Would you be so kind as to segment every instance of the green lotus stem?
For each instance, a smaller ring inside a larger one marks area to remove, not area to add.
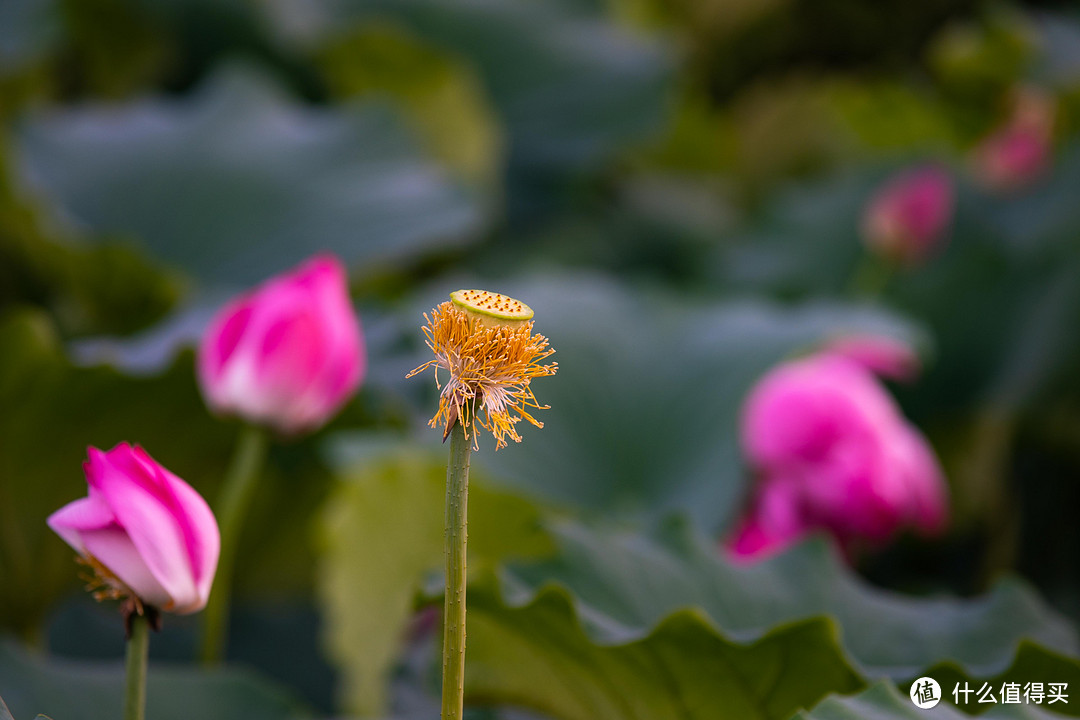
[[[217,517],[221,534],[221,548],[215,580],[205,612],[200,656],[204,665],[217,665],[223,657],[227,638],[227,623],[230,608],[235,559],[243,522],[254,494],[257,478],[265,458],[268,442],[266,431],[250,424],[242,430],[222,489],[217,508]]]
[[[132,614],[130,621],[130,635],[127,641],[126,654],[126,684],[124,714],[124,720],[144,720],[145,716],[147,670],[148,666],[149,634],[149,621],[144,615]]]
[[[442,720],[461,720],[463,712],[466,626],[466,599],[467,503],[469,468],[471,446],[460,421],[453,426],[450,437],[450,459],[447,474],[445,517],[445,580],[442,695]]]

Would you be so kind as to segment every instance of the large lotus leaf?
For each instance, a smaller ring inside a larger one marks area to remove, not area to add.
[[[48,310],[64,336],[104,333],[128,333],[142,328],[164,316],[180,292],[180,283],[152,266],[140,255],[129,248],[110,243],[90,246],[56,242],[40,237],[12,235],[0,238],[0,307],[17,306],[32,303]]]
[[[121,662],[98,663],[78,662],[30,656],[9,641],[0,642],[0,693],[17,718],[30,718],[38,711],[56,720],[113,720],[122,716],[125,676]],[[211,671],[159,668],[152,661],[147,686],[147,720],[233,720],[237,718],[258,718],[262,720],[289,720],[303,716],[302,710],[284,692],[249,672],[228,668]]]
[[[951,661],[940,663],[925,671],[920,671],[919,675],[932,677],[947,691],[946,699],[951,699],[951,691],[959,685],[960,688],[969,687],[978,691],[986,683],[999,694],[1005,682],[1018,683],[1022,689],[1029,683],[1043,683],[1044,690],[1050,682],[1064,682],[1075,688],[1080,665],[1075,658],[1057,653],[1025,640],[1020,646],[1012,665],[1001,673],[977,683],[972,682],[957,663]],[[1075,717],[1080,716],[1080,703],[1071,701],[1065,704],[1057,702],[1048,708],[1056,713]],[[912,677],[900,683],[901,688],[910,687],[910,682],[917,678]],[[968,706],[968,711],[973,709],[977,712],[981,709]]]
[[[1076,87],[1080,77],[1080,26],[1075,14],[1061,13],[1040,13],[1030,19],[1037,28],[1041,54],[1036,70],[1040,81],[1054,87],[1059,87],[1068,90]]]
[[[856,577],[824,541],[810,541],[753,566],[738,565],[723,557],[721,549],[689,529],[684,522],[668,522],[653,537],[617,532],[595,532],[570,523],[556,527],[560,553],[552,560],[508,571],[505,587],[509,604],[521,605],[546,584],[555,583],[572,589],[586,628],[601,642],[623,641],[643,634],[670,613],[685,607],[700,607],[727,636],[745,642],[758,638],[770,627],[823,614],[834,618],[840,627],[839,639],[854,664],[869,676],[907,679],[938,662],[950,660],[972,676],[986,677],[1002,672],[1012,665],[1020,640],[1029,640],[1058,651],[1075,655],[1080,648],[1074,628],[1043,603],[1023,582],[1013,579],[1000,582],[988,595],[970,600],[941,597],[918,599],[876,589]],[[1080,673],[1080,664],[1070,660],[1071,673]]]
[[[987,597],[969,601],[906,598],[872,589],[855,579],[823,542],[808,543],[754,567],[735,566],[720,558],[718,550],[675,522],[656,537],[625,533],[596,533],[568,523],[555,529],[560,551],[555,560],[505,572],[500,590],[482,582],[470,587],[467,693],[474,702],[513,702],[563,719],[688,717],[713,719],[787,717],[825,692],[849,693],[861,686],[863,679],[888,675],[903,683],[926,673],[947,682],[996,675],[995,680],[1022,681],[1041,671],[1045,681],[1080,682],[1080,662],[1019,639],[1026,636],[1076,653],[1074,631],[1018,583],[1003,583]],[[941,657],[955,658],[951,663],[934,663]]]
[[[714,278],[722,290],[763,291],[791,296],[841,294],[850,288],[858,263],[865,258],[865,251],[859,237],[860,213],[872,189],[884,177],[882,173],[862,171],[780,188],[728,245],[719,249]]]
[[[45,111],[30,116],[21,126],[19,141],[21,165],[32,185],[56,202],[69,221],[95,231],[131,235],[158,257],[212,283],[251,283],[321,250],[335,251],[362,273],[462,239],[480,226],[481,212],[477,200],[449,180],[443,171],[419,154],[401,119],[383,106],[306,109],[283,95],[273,84],[250,70],[234,67],[220,72],[191,96],[177,99],[144,99],[125,104]]]
[[[505,281],[491,288],[528,302],[536,310],[535,330],[549,337],[559,364],[558,375],[533,381],[532,388],[541,402],[551,407],[536,414],[544,429],[522,426],[523,442],[493,453],[490,438],[483,438],[473,463],[490,469],[494,477],[549,500],[611,514],[647,519],[675,510],[689,512],[702,527],[714,532],[732,517],[745,477],[737,444],[737,417],[746,392],[771,366],[797,351],[809,350],[836,335],[854,332],[881,332],[920,343],[919,332],[894,315],[864,307],[812,303],[795,309],[762,302],[692,303],[659,293],[641,293],[595,275],[549,275],[523,281]],[[417,356],[398,360],[398,377],[424,360]],[[456,287],[446,286],[425,296],[430,308]],[[434,382],[426,376],[430,391],[429,413],[435,413]],[[419,339],[419,328],[409,333]]]
[[[31,303],[48,309],[65,334],[124,333],[140,328],[160,317],[175,300],[179,292],[178,284],[131,249],[113,242],[84,243],[66,235],[47,219],[45,210],[21,193],[11,167],[9,137],[0,135],[0,307]]]
[[[48,0],[6,0],[0,6],[0,76],[38,58],[53,47],[57,38],[59,27],[59,3]]]
[[[184,350],[196,346],[213,317],[229,299],[229,293],[202,292],[189,302],[179,306],[161,321],[138,333],[127,337],[103,335],[80,338],[68,344],[68,350],[74,360],[81,365],[107,364],[133,376],[150,376],[164,372]]]
[[[498,182],[502,166],[502,128],[476,75],[468,65],[450,53],[442,52],[395,28],[362,26],[355,31],[344,35],[319,51],[317,61],[336,97],[363,97],[375,94],[391,97],[403,107],[430,151],[461,177],[473,183],[489,187]]]
[[[325,503],[318,529],[322,548],[317,575],[317,587],[326,620],[323,643],[342,670],[341,700],[349,710],[369,715],[384,710],[392,665],[401,653],[417,593],[426,575],[442,572],[446,458],[414,447],[368,445],[365,450],[350,442],[348,454],[336,453],[341,480]],[[550,541],[541,528],[535,507],[520,498],[489,489],[472,474],[469,501],[469,568],[474,573],[505,557],[530,558],[551,551]]]
[[[949,113],[949,107],[931,90],[922,86],[915,86],[900,79],[868,81],[864,78],[854,79],[830,77],[818,83],[830,110],[838,116],[843,126],[859,143],[858,153],[861,159],[868,159],[891,153],[931,148],[950,149],[957,144],[958,124]]]
[[[228,650],[225,667],[248,667],[267,680],[282,687],[319,715],[333,712],[337,675],[324,657],[318,641],[321,619],[313,603],[296,600],[279,585],[263,585],[257,595],[246,593],[235,597],[228,635]],[[124,656],[125,644],[118,604],[114,602],[96,602],[87,594],[79,592],[68,598],[49,614],[47,630],[47,651],[55,657],[92,663],[113,662]],[[192,663],[197,656],[204,616],[197,613],[190,616],[167,615],[163,620],[161,631],[153,634],[151,641],[151,666],[169,667]],[[304,531],[310,528],[310,513],[300,525]],[[295,520],[279,517],[280,525],[293,524]],[[242,553],[242,562],[246,565],[251,553]],[[309,572],[313,562],[307,558]]]
[[[466,701],[481,703],[505,702],[535,709],[561,720],[782,720],[801,707],[809,707],[828,692],[851,693],[863,685],[836,645],[836,627],[827,619],[819,618],[780,627],[751,643],[742,644],[717,631],[711,621],[695,609],[680,610],[664,618],[651,632],[613,642],[597,642],[582,626],[582,614],[576,611],[573,599],[563,590],[548,588],[521,608],[505,605],[494,590],[474,586],[469,589]]]
[[[475,64],[484,83],[505,120],[511,143],[511,160],[545,168],[577,167],[603,159],[630,141],[637,140],[658,127],[666,109],[671,64],[666,52],[656,43],[618,28],[588,4],[538,0],[457,2],[453,0],[385,0],[301,2],[287,0],[275,4],[277,24],[312,39],[334,34],[351,21],[398,23],[436,46],[452,51]]]
[[[877,683],[858,695],[847,697],[831,697],[818,704],[812,711],[799,713],[794,720],[962,720],[969,717],[944,701],[932,709],[919,709],[893,685],[886,683]],[[1057,717],[1049,706],[1043,707],[1031,704],[1011,705],[993,705],[990,710],[980,717],[991,719],[1036,720]]]
[[[1001,237],[1019,259],[1042,258],[1047,252],[1062,251],[1067,253],[1076,249],[1076,228],[1080,226],[1080,209],[1074,201],[1075,196],[1072,191],[1080,180],[1080,140],[1073,138],[1055,156],[1051,167],[1045,176],[1033,183],[1032,187],[1005,198],[984,195],[972,199],[972,213],[968,216],[959,216],[958,221],[971,225],[971,229],[961,226],[958,232],[973,232],[977,229],[991,238]]]

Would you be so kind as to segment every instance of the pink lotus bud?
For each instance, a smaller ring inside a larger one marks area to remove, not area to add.
[[[851,335],[838,338],[827,345],[825,351],[831,354],[846,358],[870,371],[880,377],[901,381],[911,381],[921,372],[921,363],[918,355],[909,345],[897,339],[882,335]]]
[[[888,181],[873,197],[867,207],[863,221],[863,235],[867,245],[892,261],[907,265],[916,265],[926,260],[946,239],[952,219],[954,200],[953,184],[948,174],[938,166],[926,166],[903,172]]]
[[[48,517],[48,526],[90,563],[111,594],[132,596],[158,609],[184,614],[195,612],[206,606],[218,562],[220,538],[217,522],[205,500],[189,485],[153,460],[142,448],[125,442],[106,453],[90,447],[84,469],[89,488],[88,497],[73,501]]]
[[[204,396],[213,410],[222,413],[234,413],[252,422],[268,424],[288,434],[319,428],[345,404],[360,384],[366,364],[360,324],[349,297],[345,269],[335,257],[326,255],[311,259],[292,272],[274,277],[253,291],[228,303],[210,324],[199,347],[198,374]]]
[[[750,507],[730,548],[744,555],[764,554],[782,548],[811,529],[826,529],[846,547],[858,539],[881,544],[907,525],[929,534],[943,529],[947,512],[947,494],[940,466],[925,439],[906,420],[878,380],[865,367],[845,357],[828,352],[785,364],[768,373],[752,391],[744,407],[741,424],[742,448],[758,479]]]
[[[1054,100],[1039,90],[1028,89],[1017,92],[1011,117],[1003,126],[985,138],[975,150],[973,159],[975,176],[983,185],[994,191],[1006,193],[1018,190],[1029,186],[1046,173],[1051,163],[1053,126],[1056,109]]]

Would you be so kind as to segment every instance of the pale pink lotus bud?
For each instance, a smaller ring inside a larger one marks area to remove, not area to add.
[[[921,372],[921,362],[919,356],[910,345],[893,337],[882,335],[859,334],[839,337],[826,345],[825,351],[848,359],[865,368],[880,377],[900,381],[911,381]]]
[[[47,518],[48,526],[83,557],[114,597],[128,596],[158,609],[181,614],[196,612],[206,606],[218,562],[220,538],[217,522],[205,500],[189,485],[153,460],[142,448],[123,442],[107,453],[91,447],[84,467],[89,495],[65,506]]]
[[[769,372],[750,393],[741,418],[741,445],[756,478],[756,487],[731,548],[742,555],[765,554],[782,548],[813,529],[826,530],[847,547],[858,540],[880,545],[906,526],[924,533],[936,533],[944,527],[947,514],[947,492],[939,464],[924,437],[905,420],[883,386],[865,366],[846,357],[826,352],[782,365]]]
[[[871,198],[864,215],[862,227],[864,240],[870,248],[892,261],[907,265],[916,265],[924,261],[940,248],[947,239],[954,210],[954,194],[953,183],[947,172],[938,166],[930,165],[902,172],[891,179]]]
[[[313,258],[291,272],[272,278],[252,291],[229,302],[211,322],[201,342],[198,355],[198,375],[206,402],[215,412],[238,415],[249,421],[269,425],[289,434],[317,429],[336,413],[357,390],[367,366],[359,320],[349,298],[345,268],[334,256],[324,255]]]
[[[1055,101],[1040,90],[1024,89],[1016,93],[1011,116],[1006,123],[983,140],[974,151],[973,162],[976,179],[984,186],[996,192],[1008,193],[1028,187],[1045,174],[1051,165],[1053,146],[1053,129],[1056,111]]]

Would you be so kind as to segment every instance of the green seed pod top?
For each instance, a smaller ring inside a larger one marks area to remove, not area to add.
[[[472,315],[485,325],[497,325],[509,327],[516,327],[524,324],[533,318],[535,312],[527,305],[503,294],[475,289],[463,289],[451,293],[450,298],[454,305]]]

